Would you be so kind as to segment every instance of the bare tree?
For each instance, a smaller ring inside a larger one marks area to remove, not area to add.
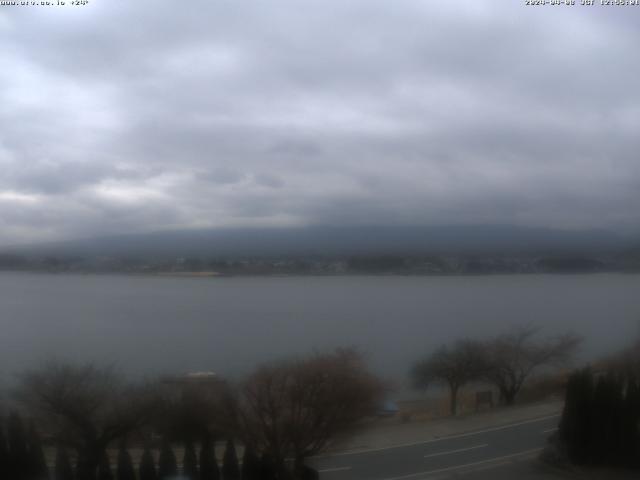
[[[450,389],[450,415],[456,415],[458,407],[458,394],[461,387],[470,382],[481,378],[485,371],[486,367],[483,345],[479,342],[468,340],[459,340],[452,346],[443,346],[426,358],[413,366],[412,375],[415,387],[426,388],[433,382],[444,384]]]
[[[229,419],[225,417],[228,410],[227,404],[230,393],[227,382],[217,378],[211,382],[204,382],[182,377],[169,381],[165,378],[159,386],[158,390],[162,400],[162,412],[154,422],[157,431],[172,440],[199,442],[211,436],[215,438],[228,434],[229,424]]]
[[[60,444],[69,446],[76,450],[79,461],[78,480],[95,479],[97,470],[104,451],[110,443],[125,436],[146,423],[155,412],[157,403],[155,395],[145,388],[127,385],[112,368],[89,365],[81,366],[54,362],[26,373],[21,377],[17,396],[29,410],[56,438]]]
[[[499,389],[502,401],[508,405],[513,404],[524,383],[535,370],[543,366],[561,365],[570,360],[581,341],[579,337],[569,334],[541,341],[535,341],[540,329],[530,326],[516,328],[510,333],[500,336],[486,344],[486,358],[487,368],[485,377]]]
[[[373,413],[383,392],[382,383],[366,369],[360,355],[353,350],[340,350],[330,354],[318,354],[306,359],[283,362],[259,368],[246,382],[239,393],[236,417],[241,438],[250,447],[267,455],[272,459],[281,476],[286,475],[286,459],[291,457],[294,461],[292,472],[293,478],[299,478],[304,469],[304,458],[315,455],[326,449],[336,437],[349,432],[364,418]]]

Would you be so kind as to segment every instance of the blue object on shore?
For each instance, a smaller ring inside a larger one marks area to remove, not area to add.
[[[397,405],[394,401],[388,400],[381,404],[377,412],[378,416],[392,416],[398,413],[399,409]]]

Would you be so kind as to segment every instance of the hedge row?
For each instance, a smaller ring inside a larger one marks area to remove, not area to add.
[[[589,368],[573,373],[568,380],[565,407],[560,425],[559,438],[565,448],[570,461],[580,465],[617,466],[640,467],[640,381],[636,376],[612,373],[596,376]]]
[[[27,429],[18,414],[12,413],[4,424],[0,424],[0,479],[23,480],[167,480],[177,478],[193,480],[274,480],[281,477],[275,470],[267,455],[258,456],[251,448],[245,448],[242,464],[239,462],[234,443],[227,440],[222,465],[218,464],[212,443],[205,440],[197,452],[193,443],[187,442],[185,446],[181,466],[169,442],[164,442],[157,456],[150,448],[145,448],[136,469],[130,454],[123,444],[119,449],[115,465],[104,451],[97,471],[88,471],[84,466],[82,455],[78,456],[74,466],[66,449],[59,446],[52,469],[48,467],[43,450],[42,443],[35,427],[31,423]],[[317,473],[310,468],[305,471],[306,478],[317,479]]]

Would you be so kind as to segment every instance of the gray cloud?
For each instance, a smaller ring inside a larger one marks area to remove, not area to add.
[[[0,126],[0,243],[164,229],[247,225],[480,223],[489,222],[578,228],[601,227],[623,230],[637,229],[640,177],[638,128],[640,123],[639,59],[628,50],[640,40],[634,8],[535,8],[489,1],[391,3],[377,0],[336,1],[224,2],[194,1],[184,5],[149,1],[95,0],[85,8],[1,7],[0,12]]]

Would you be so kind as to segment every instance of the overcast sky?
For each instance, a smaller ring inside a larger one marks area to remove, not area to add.
[[[0,6],[0,244],[181,228],[325,224],[424,224],[493,223],[576,228],[637,229],[640,208],[640,7],[525,7],[523,1],[233,0],[91,0],[87,7]]]

